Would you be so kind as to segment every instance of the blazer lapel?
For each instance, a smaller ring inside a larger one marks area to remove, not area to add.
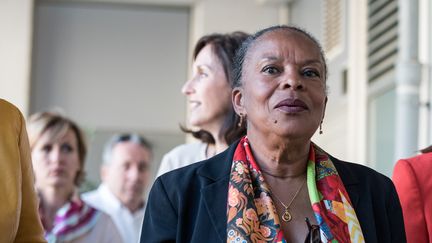
[[[202,193],[203,199],[205,204],[211,221],[213,226],[217,232],[220,240],[223,242],[226,241],[227,212],[226,212],[228,184],[229,176],[224,179],[222,179],[202,189]]]
[[[331,157],[330,158],[331,160],[334,164],[337,170],[340,177],[341,178],[350,198],[351,202],[353,205],[354,209],[358,208],[359,198],[359,181],[355,173],[354,173],[339,160],[335,158]]]
[[[353,205],[352,205],[354,209],[356,209],[358,205],[359,197],[358,190],[358,186],[356,185],[345,185],[345,187],[347,191],[351,201]]]
[[[215,156],[210,159],[212,162],[207,163],[198,170],[198,175],[206,178],[210,180],[209,184],[201,189],[201,194],[211,222],[219,237],[222,242],[226,241],[227,210],[228,186],[233,155],[238,143],[234,143],[224,152]]]

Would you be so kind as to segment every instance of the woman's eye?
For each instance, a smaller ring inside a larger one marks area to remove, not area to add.
[[[280,73],[279,72],[279,71],[276,67],[272,66],[267,66],[263,68],[262,72],[272,75]]]
[[[317,71],[311,69],[307,69],[303,71],[303,75],[306,77],[320,77],[320,73]]]
[[[199,73],[199,77],[201,78],[205,78],[208,77],[208,74],[203,72],[201,73]]]
[[[130,166],[131,167],[130,163],[124,163],[122,166],[123,171],[125,171],[129,170]]]
[[[68,153],[73,151],[73,147],[71,145],[67,144],[63,144],[61,147],[61,151],[64,152]]]
[[[203,70],[199,70],[194,74],[194,78],[197,80],[203,79],[208,77],[209,76],[207,72]]]
[[[46,152],[44,153],[49,153],[52,149],[52,145],[48,144],[46,146],[45,144],[42,148],[42,151]]]

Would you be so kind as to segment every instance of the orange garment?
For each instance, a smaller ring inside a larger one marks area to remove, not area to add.
[[[1,197],[0,210],[0,242],[33,242],[31,243],[45,242],[41,223],[38,215],[37,206],[38,203],[34,187],[34,180],[30,154],[29,144],[23,117],[19,110],[11,104],[1,99],[0,100],[0,193]]]
[[[399,196],[403,212],[406,234],[408,243],[423,243],[432,242],[432,153],[426,153],[411,158],[399,160],[394,168],[393,179],[395,185]]]

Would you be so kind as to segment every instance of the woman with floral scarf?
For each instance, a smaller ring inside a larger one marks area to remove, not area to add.
[[[348,242],[406,242],[400,204],[394,187],[390,179],[364,166],[341,161],[328,154],[310,140],[318,128],[321,134],[327,99],[326,85],[327,68],[323,52],[318,42],[308,33],[298,28],[286,26],[275,26],[260,31],[247,39],[236,54],[232,100],[235,111],[242,118],[239,125],[246,124],[248,134],[229,147],[226,151],[207,160],[166,174],[157,179],[151,191],[142,229],[141,242]]]

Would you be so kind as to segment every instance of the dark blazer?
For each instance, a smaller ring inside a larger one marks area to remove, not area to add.
[[[237,143],[235,143],[225,151],[207,160],[169,172],[157,178],[150,193],[143,223],[140,242],[226,242],[227,206],[228,185],[232,159]],[[362,229],[366,243],[406,242],[401,208],[395,189],[391,180],[369,168],[361,165],[344,162],[331,158],[339,173],[351,199]]]

